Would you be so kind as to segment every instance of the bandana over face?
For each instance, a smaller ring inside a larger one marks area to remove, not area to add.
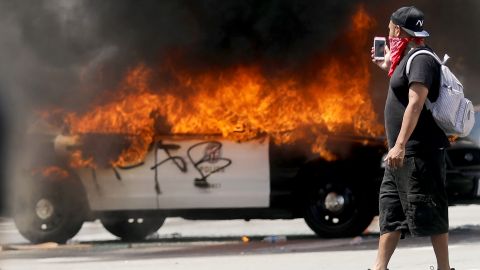
[[[402,58],[405,50],[407,46],[410,41],[414,41],[418,45],[422,43],[424,39],[423,38],[409,37],[389,37],[389,41],[391,56],[390,54],[391,60],[391,65],[388,74],[391,77],[394,71],[398,65]]]

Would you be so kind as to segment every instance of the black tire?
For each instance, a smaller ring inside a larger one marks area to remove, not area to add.
[[[116,217],[107,217],[101,218],[101,222],[105,229],[114,235],[120,238],[124,241],[140,241],[144,240],[149,235],[158,231],[165,221],[165,217],[144,217],[146,218],[118,216]]]
[[[80,192],[77,184],[68,179],[33,179],[30,185],[24,185],[15,197],[14,213],[13,213],[15,224],[21,235],[33,243],[53,242],[64,243],[69,239],[76,235],[82,226],[86,216],[86,203]]]
[[[331,181],[317,186],[310,191],[304,202],[304,218],[307,224],[318,236],[326,238],[348,237],[361,235],[369,225],[375,215],[374,206],[365,191],[347,184],[337,183],[341,181]],[[327,201],[336,202],[327,206]]]

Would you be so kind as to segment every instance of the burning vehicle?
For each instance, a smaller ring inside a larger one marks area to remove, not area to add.
[[[305,65],[306,72],[293,72],[276,68],[274,72],[255,63],[193,71],[178,65],[181,59],[167,60],[158,68],[141,63],[129,69],[114,90],[98,97],[86,111],[76,111],[60,108],[40,112],[42,119],[32,133],[31,159],[25,166],[27,173],[17,190],[14,215],[19,232],[32,242],[54,241],[63,242],[75,235],[85,221],[99,218],[107,230],[124,239],[141,239],[161,226],[166,217],[174,216],[198,219],[305,218],[314,231],[320,235],[330,237],[360,234],[375,216],[376,188],[371,188],[381,175],[380,160],[384,152],[384,141],[377,137],[383,133],[383,126],[378,122],[369,93],[369,59],[338,56],[323,53],[311,58]],[[361,54],[368,41],[365,34],[371,28],[372,20],[362,8],[352,16],[351,25],[335,44],[347,44],[349,40],[355,40],[355,46],[349,46],[348,53]],[[347,82],[343,79],[347,72],[351,76]],[[363,171],[361,175],[351,172]]]
[[[21,234],[31,242],[43,242],[47,241],[64,242],[75,235],[85,221],[100,219],[104,227],[115,236],[127,241],[139,241],[160,228],[167,217],[182,217],[186,219],[283,219],[304,218],[309,227],[320,237],[347,237],[361,234],[378,213],[378,192],[383,173],[382,159],[386,151],[383,138],[335,135],[326,141],[335,153],[349,153],[331,161],[313,154],[310,149],[297,144],[279,145],[266,135],[244,142],[237,142],[225,139],[221,136],[179,135],[158,136],[151,144],[145,157],[140,163],[113,166],[108,162],[101,164],[110,155],[119,155],[112,151],[112,141],[124,146],[125,138],[117,134],[87,134],[81,140],[61,135],[46,135],[42,144],[37,150],[42,152],[42,162],[36,161],[42,170],[33,171],[24,194],[16,196],[15,222]],[[447,188],[450,205],[480,203],[480,147],[467,139],[455,141],[447,152]],[[78,147],[95,153],[97,167],[82,167],[74,169],[66,162],[64,156],[76,151]]]
[[[351,57],[363,54],[371,42],[367,34],[372,26],[372,20],[361,7],[351,18],[351,26],[331,44],[337,54],[326,50],[309,58],[300,71],[284,70],[275,66],[274,71],[256,63],[236,63],[232,65],[193,70],[182,66],[182,56],[172,51],[160,67],[140,63],[127,70],[113,90],[104,92],[86,109],[53,108],[39,113],[42,119],[31,132],[28,141],[31,145],[22,181],[15,182],[14,219],[20,233],[31,242],[65,242],[77,233],[84,222],[99,219],[108,231],[124,240],[141,240],[159,229],[167,217],[182,217],[188,219],[283,219],[303,218],[316,234],[323,237],[340,237],[358,235],[364,231],[378,211],[378,188],[383,175],[382,158],[386,151],[382,126],[378,121],[370,93],[369,57]],[[473,202],[479,199],[479,177],[480,151],[477,145],[459,141],[449,150],[449,193],[453,202]]]
[[[15,222],[21,234],[33,243],[49,241],[64,242],[76,234],[84,221],[99,219],[108,231],[125,240],[141,240],[159,229],[167,217],[182,217],[188,219],[287,219],[304,217],[311,228],[321,236],[335,237],[359,234],[368,226],[376,212],[376,187],[381,175],[380,160],[384,150],[383,141],[363,138],[341,137],[332,138],[329,143],[336,144],[342,152],[347,144],[351,155],[346,159],[329,162],[296,145],[277,145],[267,136],[239,143],[214,136],[177,135],[160,137],[153,142],[142,162],[125,166],[120,165],[100,164],[100,160],[111,154],[110,143],[105,148],[105,141],[117,140],[120,145],[124,143],[119,135],[90,134],[81,142],[61,135],[45,140],[42,149],[44,164],[37,163],[43,170],[34,172],[28,184],[28,193],[16,196]],[[88,148],[95,153],[97,167],[73,168],[62,157],[82,144],[89,143]],[[351,172],[365,171],[361,177]],[[365,147],[365,143],[369,143],[372,147]]]

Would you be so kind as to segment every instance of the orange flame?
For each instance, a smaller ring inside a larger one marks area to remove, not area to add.
[[[40,174],[44,177],[49,178],[60,179],[64,179],[69,177],[69,175],[68,171],[57,166],[48,166],[50,167],[39,168],[41,169],[36,169],[32,170],[32,174],[35,175]]]
[[[372,20],[361,7],[352,19],[352,27],[337,43],[347,49],[349,54],[345,56],[316,56],[307,67],[307,74],[314,74],[305,83],[305,78],[295,73],[279,76],[266,76],[259,65],[240,65],[223,70],[192,74],[177,68],[172,68],[178,84],[176,87],[163,87],[150,84],[155,71],[142,64],[130,70],[118,89],[116,98],[81,115],[74,113],[66,115],[65,122],[70,128],[71,135],[80,135],[88,133],[125,134],[130,139],[130,144],[117,159],[110,162],[114,166],[123,166],[141,161],[144,157],[159,131],[159,119],[163,119],[171,133],[220,134],[225,138],[238,141],[250,140],[259,136],[269,135],[278,143],[287,143],[306,139],[307,134],[315,134],[316,138],[312,150],[328,160],[335,160],[335,155],[329,152],[326,143],[329,133],[349,132],[358,135],[377,136],[383,132],[383,127],[377,121],[368,92],[370,78],[368,53],[364,52],[368,41],[367,35],[373,24]],[[79,149],[71,155],[73,167],[95,166],[92,157],[84,157]],[[178,93],[185,90],[192,94],[182,98]]]
[[[83,155],[81,150],[75,150],[70,154],[70,158],[71,162],[70,161],[70,166],[74,168],[89,167],[96,167],[96,166],[93,160],[93,157],[89,157],[86,159],[84,159]]]

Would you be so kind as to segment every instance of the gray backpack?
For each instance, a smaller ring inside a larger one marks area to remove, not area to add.
[[[419,50],[410,56],[407,62],[406,69],[406,73],[408,76],[412,60],[418,55],[423,54],[427,54],[433,56],[440,65],[441,63],[441,79],[438,99],[434,102],[431,102],[427,99],[425,103],[428,110],[430,110],[437,125],[448,135],[454,135],[464,137],[468,135],[473,127],[475,121],[474,116],[474,108],[471,101],[464,97],[463,86],[460,82],[445,64],[449,57],[447,54],[442,62],[437,55],[427,50]]]

